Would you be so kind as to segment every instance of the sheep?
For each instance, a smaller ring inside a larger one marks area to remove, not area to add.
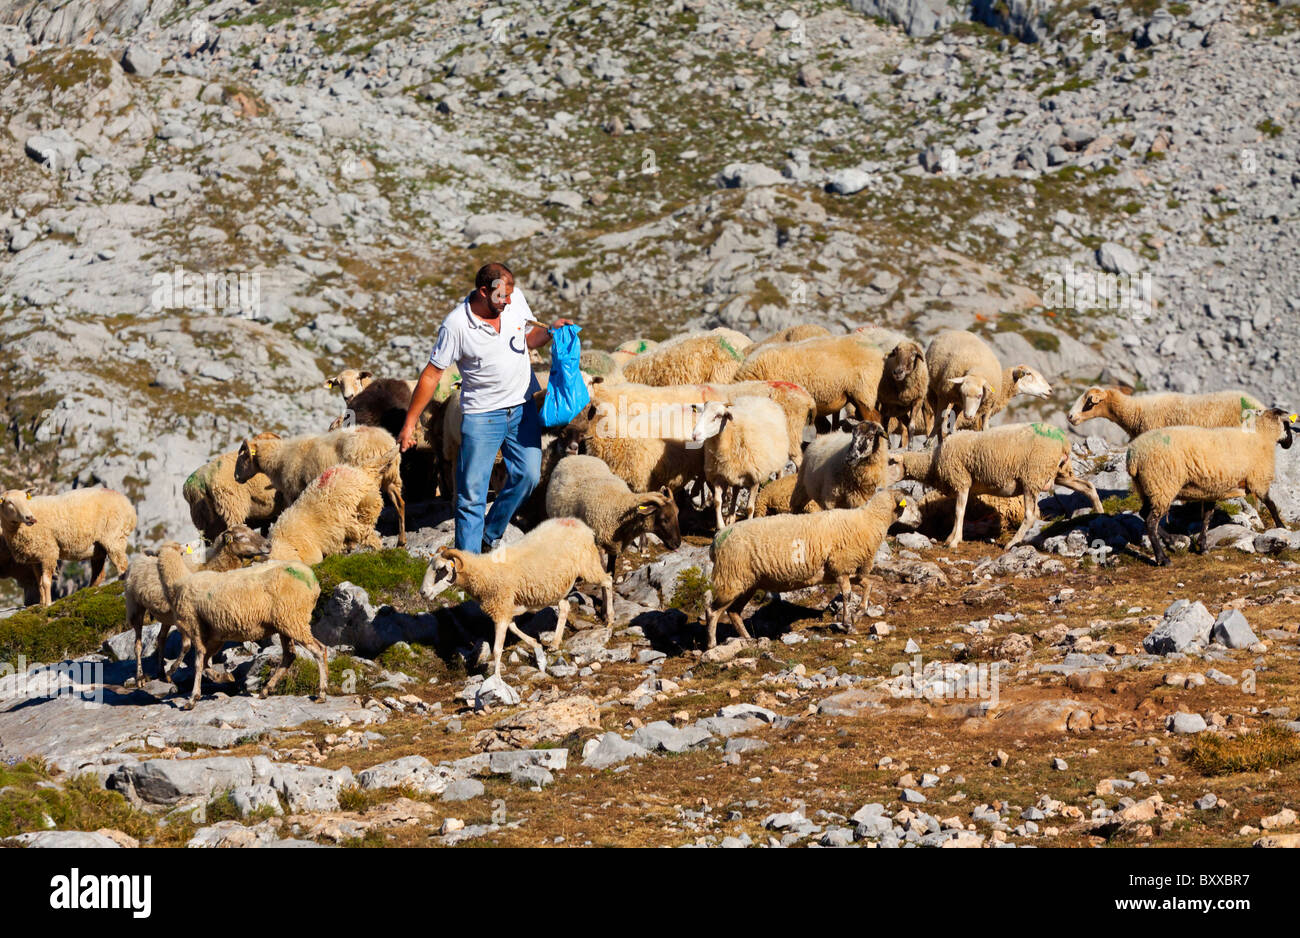
[[[805,510],[810,502],[821,509],[858,507],[870,500],[878,489],[887,485],[889,460],[888,435],[879,423],[864,421],[854,427],[852,433],[842,432],[821,436],[809,446],[797,475],[797,483],[791,506],[793,512]]]
[[[800,323],[778,331],[767,337],[748,346],[745,350],[746,359],[750,358],[760,350],[771,346],[800,341],[807,339],[831,336],[830,330],[820,324],[806,323]]]
[[[684,428],[691,419],[689,406],[680,403],[662,406],[638,400],[637,395],[607,397],[614,389],[602,390],[602,385],[595,385],[598,393],[584,411],[561,431],[561,444],[568,454],[585,453],[599,458],[634,491],[643,492],[667,487],[678,488],[690,481],[703,478],[703,448],[689,446]],[[628,384],[626,388],[643,387]]]
[[[744,363],[734,377],[735,382],[750,381],[785,381],[797,384],[814,398],[818,416],[837,414],[847,403],[852,403],[863,420],[875,407],[885,358],[881,352],[849,336],[830,336],[771,346]]]
[[[1003,409],[1013,395],[1026,394],[1046,398],[1053,392],[1051,386],[1039,372],[1026,364],[1003,368],[991,348],[979,337],[965,331],[947,330],[937,334],[926,350],[925,359],[929,374],[928,400],[936,421],[930,435],[942,439],[947,433],[947,416],[952,411],[956,411],[958,421],[963,417],[979,430],[985,429],[989,417]]]
[[[39,600],[40,595],[39,586],[39,570],[31,565],[20,563],[15,560],[3,536],[0,536],[0,579],[12,578],[16,580],[23,593],[23,602],[25,606],[35,605]]]
[[[1133,438],[1151,430],[1171,426],[1234,427],[1239,425],[1245,412],[1263,408],[1255,396],[1241,390],[1230,390],[1198,394],[1158,393],[1132,396],[1130,390],[1120,387],[1092,387],[1085,391],[1071,408],[1067,418],[1072,427],[1095,418],[1110,419]]]
[[[929,372],[922,346],[911,340],[902,340],[886,356],[876,401],[886,430],[892,433],[894,422],[898,426],[901,448],[908,449],[911,430],[919,424],[924,428],[929,384]]]
[[[1016,529],[1024,521],[1024,500],[1020,497],[1007,497],[974,493],[968,500],[963,522],[963,537],[996,539]],[[956,504],[955,496],[939,491],[929,491],[916,500],[920,519],[916,529],[928,536],[941,538],[949,531]]]
[[[173,611],[175,624],[194,647],[195,677],[188,708],[196,706],[209,656],[228,641],[257,641],[279,634],[282,652],[281,662],[259,694],[263,699],[273,690],[295,659],[295,644],[305,647],[317,660],[319,668],[319,702],[325,699],[328,680],[327,648],[311,633],[311,618],[321,587],[310,567],[296,562],[269,561],[226,572],[192,571],[185,565],[179,544],[169,542],[159,551],[158,566],[162,588]]]
[[[124,594],[126,622],[135,631],[136,685],[143,683],[142,653],[143,631],[146,615],[160,623],[156,654],[159,673],[164,671],[164,650],[169,632],[174,623],[173,610],[162,587],[156,555],[139,557],[131,564],[126,579]],[[247,525],[237,524],[231,526],[217,536],[205,560],[197,568],[190,562],[188,552],[182,557],[190,568],[221,572],[241,566],[244,561],[266,557],[270,550],[270,542]],[[188,646],[180,652],[183,659]]]
[[[807,515],[777,515],[738,522],[716,533],[709,550],[713,565],[705,615],[708,648],[716,647],[716,627],[723,613],[727,614],[740,636],[749,639],[741,614],[756,591],[762,589],[772,594],[835,581],[840,588],[843,605],[840,627],[849,630],[852,580],[862,582],[864,609],[869,601],[869,586],[865,578],[873,566],[875,554],[893,522],[913,523],[917,509],[895,491],[883,490],[860,508],[828,510]]]
[[[339,390],[346,405],[350,405],[352,400],[373,381],[373,374],[368,371],[361,371],[354,369],[346,369],[325,382],[324,387],[329,390]]]
[[[713,489],[717,529],[724,527],[722,498],[724,485],[732,489],[731,514],[733,521],[738,512],[738,487],[748,488],[748,517],[753,518],[759,484],[783,469],[787,459],[788,451],[785,415],[779,405],[769,399],[760,397],[741,397],[730,403],[712,402],[706,403],[692,435],[693,442],[704,442],[704,473],[706,481]]]
[[[654,340],[642,339],[633,339],[621,343],[611,354],[612,363],[616,369],[620,370],[638,355],[651,351],[660,344]]]
[[[864,325],[856,328],[850,335],[860,342],[874,348],[883,355],[887,355],[900,344],[910,340],[906,335],[896,330],[876,325]]]
[[[805,427],[813,423],[817,415],[816,403],[812,395],[798,384],[786,381],[745,381],[718,386],[721,398],[733,402],[743,396],[767,397],[779,405],[783,411],[787,424],[788,460],[797,468],[803,460],[803,435]]]
[[[545,505],[547,517],[575,517],[592,528],[598,546],[608,557],[607,569],[611,577],[615,574],[617,559],[631,541],[645,533],[654,533],[670,551],[681,546],[681,538],[677,507],[668,488],[655,492],[634,492],[598,458],[582,455],[570,455],[561,459],[552,474],[546,489]]]
[[[284,508],[283,499],[279,498],[275,488],[264,474],[256,473],[243,483],[235,479],[234,471],[238,456],[238,450],[219,455],[189,475],[183,485],[182,494],[188,504],[192,521],[204,538],[210,542],[231,526],[245,524],[256,528],[270,525]],[[254,440],[275,439],[278,435],[271,433],[261,433]]]
[[[791,513],[795,510],[793,503],[798,489],[797,485],[798,479],[797,474],[788,474],[761,485],[756,501],[755,518],[782,513]]]
[[[249,438],[241,444],[234,471],[236,482],[245,482],[258,472],[266,474],[287,505],[327,468],[340,463],[363,467],[376,463],[381,457],[387,460],[380,479],[381,488],[396,509],[399,525],[398,546],[406,546],[405,506],[400,468],[400,449],[392,435],[382,428],[362,426],[334,431],[326,434],[258,440]]]
[[[327,469],[301,493],[270,529],[270,559],[302,562],[310,566],[319,563],[327,556],[343,552],[357,546],[379,549],[383,546],[374,527],[382,508],[377,469],[338,464]]]
[[[40,605],[51,604],[53,576],[61,560],[91,560],[93,587],[103,582],[105,558],[111,560],[120,578],[127,573],[126,546],[137,524],[136,512],[125,496],[111,489],[96,487],[73,490],[50,496],[34,496],[22,490],[8,490],[0,498],[0,528],[14,561],[38,570]]]
[[[1038,517],[1037,496],[1057,484],[1089,496],[1096,513],[1104,512],[1098,494],[1092,483],[1074,478],[1070,457],[1070,448],[1062,430],[1046,423],[1006,424],[986,431],[954,431],[934,448],[923,452],[901,452],[890,455],[891,462],[901,468],[903,477],[916,480],[956,497],[954,525],[945,545],[951,549],[961,543],[967,502],[970,494],[988,494],[1002,496],[1022,496],[1024,503],[1024,519],[1007,547],[1019,544]]]
[[[446,397],[437,397],[443,385],[441,380],[434,397],[427,406],[416,425],[413,439],[414,445],[401,455],[401,467],[403,498],[418,501],[434,495],[441,476],[441,433]],[[347,412],[329,425],[330,432],[346,426],[379,426],[396,437],[402,429],[413,392],[412,383],[399,379],[375,379],[351,401]]]
[[[1131,442],[1127,451],[1127,470],[1142,501],[1142,513],[1157,565],[1170,564],[1158,534],[1159,523],[1175,499],[1198,500],[1204,503],[1199,547],[1205,551],[1209,522],[1216,500],[1250,494],[1264,503],[1278,527],[1287,527],[1269,491],[1275,475],[1275,444],[1290,449],[1298,415],[1275,409],[1248,411],[1239,428],[1168,427],[1146,431]]]
[[[545,672],[546,660],[542,645],[515,626],[513,616],[557,604],[558,618],[551,650],[559,650],[570,605],[566,598],[577,580],[602,587],[606,625],[612,624],[612,578],[605,570],[592,529],[576,518],[549,518],[513,544],[504,545],[487,554],[475,554],[448,547],[442,547],[428,565],[420,592],[430,603],[452,585],[476,597],[483,611],[494,622],[494,677],[500,678],[502,652],[507,629],[532,646],[539,671]]]
[[[653,350],[637,356],[622,367],[622,375],[627,382],[653,385],[673,385],[731,381],[744,358],[734,335],[707,333],[681,337],[663,343]]]

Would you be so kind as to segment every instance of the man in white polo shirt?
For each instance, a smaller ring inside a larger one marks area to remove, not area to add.
[[[531,395],[540,388],[531,369],[528,352],[551,341],[548,328],[532,324],[532,313],[510,270],[500,263],[488,263],[477,271],[474,291],[453,309],[441,326],[429,360],[417,383],[398,441],[404,451],[410,447],[417,419],[431,400],[443,371],[455,363],[461,376],[462,441],[456,468],[455,547],[477,553],[497,545],[514,513],[538,484],[541,464],[540,421]],[[484,512],[491,472],[498,450],[502,455],[508,477],[485,519]],[[557,319],[552,328],[570,323],[567,319]]]

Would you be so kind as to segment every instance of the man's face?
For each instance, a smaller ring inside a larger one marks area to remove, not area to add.
[[[479,288],[479,292],[484,298],[491,310],[494,318],[500,315],[509,303],[514,289],[514,283],[512,278],[506,277],[495,280],[491,288]]]

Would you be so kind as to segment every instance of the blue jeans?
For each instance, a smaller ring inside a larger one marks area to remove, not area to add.
[[[478,414],[462,414],[462,441],[456,466],[455,547],[468,552],[479,553],[485,541],[490,548],[502,537],[513,515],[539,483],[542,458],[539,415],[535,404],[530,399],[521,405]],[[507,474],[506,482],[494,501],[485,521],[484,512],[492,469],[498,450],[502,455]]]

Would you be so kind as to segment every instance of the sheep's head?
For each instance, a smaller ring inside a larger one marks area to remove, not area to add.
[[[1052,393],[1052,387],[1042,374],[1030,366],[1022,364],[1013,369],[1012,376],[1015,393],[1045,398],[1049,397]]]
[[[355,369],[347,369],[326,381],[325,388],[332,390],[340,390],[345,403],[349,403],[357,394],[374,381],[373,373],[366,371],[359,371]]]
[[[1067,416],[1068,422],[1072,425],[1077,425],[1084,421],[1100,417],[1108,417],[1109,411],[1106,406],[1110,395],[1109,390],[1099,387],[1090,387],[1080,396],[1071,409]]]
[[[899,343],[889,354],[885,362],[885,371],[896,384],[903,384],[915,371],[918,365],[924,362],[923,352],[920,346],[914,342],[908,341]]]
[[[678,509],[669,488],[665,486],[658,492],[649,494],[635,506],[634,517],[640,521],[642,530],[648,530],[661,540],[668,549],[675,550],[682,545]]]
[[[213,544],[214,550],[227,552],[240,559],[262,559],[269,555],[271,547],[270,541],[259,533],[246,525],[240,524],[231,527],[221,533]]]
[[[432,602],[446,590],[455,584],[459,576],[463,561],[458,552],[443,546],[429,562],[421,587],[421,593],[427,601]]]
[[[733,415],[729,404],[719,401],[710,401],[705,403],[696,422],[691,438],[695,442],[701,442],[719,434],[727,422]]]
[[[1296,424],[1300,419],[1300,415],[1277,407],[1262,411],[1245,411],[1246,414],[1271,418],[1270,423],[1276,420],[1277,428],[1277,437],[1275,442],[1281,445],[1285,449],[1289,449],[1294,441],[1293,434],[1297,431]],[[1247,426],[1256,425],[1253,419]]]
[[[865,420],[856,425],[852,432],[846,462],[851,466],[856,465],[869,458],[876,450],[879,445],[888,446],[888,439],[884,427],[875,421]]]
[[[31,494],[23,490],[8,490],[0,498],[0,517],[13,524],[35,525],[37,520],[26,503],[32,498]]]
[[[988,382],[974,375],[966,375],[961,377],[950,379],[951,384],[957,388],[963,400],[963,416],[967,419],[974,419],[983,403],[992,393],[992,389]]]
[[[909,527],[917,527],[920,523],[921,517],[917,501],[901,491],[887,489],[876,493],[866,507],[874,503],[886,502],[890,503],[894,522]]]
[[[236,462],[233,473],[236,481],[241,484],[247,483],[254,476],[260,472],[260,465],[258,461],[259,444],[263,441],[280,439],[278,434],[271,432],[263,432],[243,442],[237,454]]]

